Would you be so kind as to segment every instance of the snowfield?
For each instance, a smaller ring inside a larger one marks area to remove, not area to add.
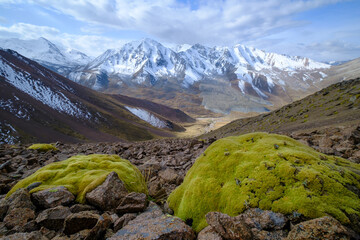
[[[144,109],[125,106],[132,114],[136,115],[136,116],[152,125],[152,126],[160,128],[167,128],[167,127],[166,123]]]

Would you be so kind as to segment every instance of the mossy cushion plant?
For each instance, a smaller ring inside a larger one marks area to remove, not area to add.
[[[280,135],[263,133],[251,133],[245,135],[224,138],[213,143],[196,161],[187,174],[182,184],[172,192],[168,199],[169,207],[174,210],[175,215],[186,221],[191,219],[193,228],[198,232],[207,225],[205,218],[206,213],[213,211],[218,211],[234,216],[238,215],[248,208],[259,208],[285,214],[301,214],[309,218],[315,218],[330,214],[344,224],[350,224],[349,214],[355,214],[360,216],[360,201],[358,196],[347,188],[360,189],[360,169],[358,165],[341,158],[329,156],[320,153],[288,137]]]
[[[57,151],[58,149],[54,146],[51,144],[34,144],[30,146],[29,145],[28,149],[36,150],[45,152],[48,151],[53,150]]]
[[[139,170],[127,160],[125,160],[116,155],[109,155],[93,154],[91,155],[83,155],[75,156],[63,161],[52,163],[40,169],[33,174],[17,183],[9,192],[6,196],[9,196],[19,188],[25,188],[35,182],[41,182],[41,185],[31,190],[31,192],[34,192],[59,186],[63,186],[65,187],[76,196],[76,200],[80,203],[85,203],[85,197],[86,193],[91,191],[99,185],[103,183],[109,173],[113,171],[117,173],[120,179],[124,182],[125,186],[129,192],[138,192],[147,194],[147,187],[143,176]]]

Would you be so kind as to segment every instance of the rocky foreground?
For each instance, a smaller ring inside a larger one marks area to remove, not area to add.
[[[360,227],[351,229],[342,225],[332,217],[326,217],[310,220],[297,216],[287,216],[277,213],[250,208],[238,216],[233,217],[217,212],[211,212],[206,215],[208,226],[197,234],[191,228],[192,221],[185,222],[173,216],[165,201],[170,193],[183,182],[186,173],[196,160],[215,139],[198,140],[194,139],[163,139],[153,141],[130,143],[102,143],[68,144],[56,143],[57,151],[41,152],[27,149],[28,145],[12,146],[4,145],[0,147],[0,191],[1,195],[0,210],[0,236],[4,239],[204,239],[360,239],[356,232],[359,232]],[[149,197],[140,193],[128,192],[121,186],[122,182],[117,178],[115,173],[109,175],[106,181],[87,195],[87,204],[76,204],[74,195],[62,187],[45,190],[31,194],[29,192],[34,186],[19,190],[5,200],[5,194],[20,180],[30,175],[43,166],[55,162],[64,160],[74,155],[95,153],[108,154],[116,154],[136,165],[145,176],[149,191]],[[358,163],[360,159],[360,127],[345,128],[338,127],[291,136],[326,154],[332,154],[346,158]],[[355,225],[359,226],[359,219],[352,219]]]

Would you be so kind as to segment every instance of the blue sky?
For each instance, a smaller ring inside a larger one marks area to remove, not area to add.
[[[7,38],[14,37],[24,39],[30,39],[44,37],[55,43],[82,51],[89,55],[97,56],[107,49],[120,47],[126,42],[147,37],[157,40],[166,45],[185,44],[193,44],[198,43],[210,46],[218,45],[222,46],[240,43],[272,52],[309,57],[319,61],[346,60],[360,57],[360,0],[354,0],[222,0],[115,0],[58,0],[54,1],[44,0],[0,0],[0,38]]]

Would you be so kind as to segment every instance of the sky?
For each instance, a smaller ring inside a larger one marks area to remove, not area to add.
[[[152,38],[167,46],[174,46],[178,44],[194,44],[199,43],[210,47],[215,46],[229,46],[240,44],[257,48],[270,52],[308,57],[318,61],[343,61],[360,57],[360,0],[354,0],[26,0],[0,0],[0,38],[9,38],[32,39],[42,37],[62,46],[75,49],[95,57],[99,55],[109,48],[120,48],[124,43],[145,38]]]

